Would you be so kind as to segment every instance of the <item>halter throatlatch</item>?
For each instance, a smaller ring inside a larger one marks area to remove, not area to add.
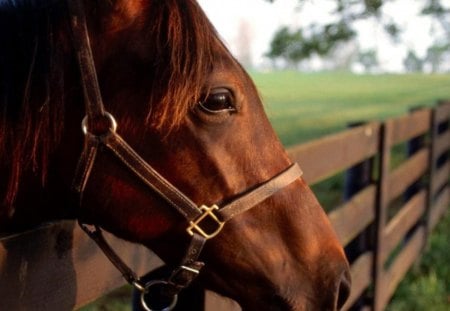
[[[217,204],[210,207],[204,205],[200,207],[191,200],[161,175],[141,157],[133,148],[128,145],[116,131],[117,124],[113,116],[104,109],[90,45],[84,9],[81,0],[67,0],[71,18],[72,37],[78,60],[84,97],[86,116],[82,122],[82,129],[85,136],[85,144],[79,160],[73,183],[73,190],[80,195],[80,202],[95,161],[99,146],[103,146],[111,152],[143,182],[179,212],[187,221],[186,232],[192,237],[185,255],[179,266],[175,268],[167,279],[143,283],[140,279],[121,259],[108,244],[103,235],[100,227],[96,225],[88,225],[78,221],[81,227],[96,243],[129,283],[141,292],[141,303],[143,308],[149,311],[162,310],[170,310],[175,306],[178,293],[196,278],[204,264],[198,259],[206,241],[218,235],[227,221],[237,215],[250,209],[290,184],[301,176],[302,172],[297,164],[293,164],[283,171],[250,191],[245,192],[235,200],[220,208]],[[148,303],[152,298],[153,290],[158,287],[163,289],[157,290],[169,300],[168,305],[161,309],[152,309]],[[215,223],[215,228],[207,230],[202,224],[207,221],[210,228],[211,223]]]

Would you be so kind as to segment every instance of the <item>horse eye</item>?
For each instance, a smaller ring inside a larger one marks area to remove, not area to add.
[[[209,113],[214,113],[214,114],[226,112],[235,112],[236,110],[233,96],[229,90],[221,88],[221,89],[214,90],[210,93],[209,93],[205,99],[199,102],[199,105],[202,110]]]

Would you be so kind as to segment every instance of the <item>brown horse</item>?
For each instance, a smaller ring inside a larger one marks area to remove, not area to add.
[[[337,310],[345,301],[349,292],[349,270],[345,257],[327,218],[310,189],[300,177],[299,168],[292,164],[270,125],[255,87],[250,78],[225,47],[197,3],[192,0],[107,0],[23,1],[1,1],[0,14],[0,95],[0,231],[17,231],[50,219],[77,218],[96,226],[90,233],[102,247],[100,227],[122,238],[143,244],[153,250],[170,265],[196,263],[188,268],[182,265],[183,273],[199,272],[200,281],[205,287],[237,300],[245,310]],[[153,285],[139,283],[139,278],[130,276],[131,283],[145,292]],[[119,269],[126,270],[114,254],[110,256]],[[82,198],[73,195],[71,188],[75,176],[75,186]],[[83,124],[86,138],[81,134],[80,123],[88,114]],[[208,218],[201,229],[202,217]],[[218,233],[213,239],[209,233]]]

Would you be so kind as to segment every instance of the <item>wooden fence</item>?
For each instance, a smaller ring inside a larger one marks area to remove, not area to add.
[[[348,253],[353,281],[351,296],[343,309],[383,310],[406,272],[419,256],[426,245],[428,236],[450,205],[450,161],[449,157],[450,141],[450,102],[442,102],[433,109],[421,109],[404,116],[381,122],[368,123],[318,140],[290,148],[289,152],[293,160],[299,162],[309,183],[315,184],[338,174],[345,174],[347,188],[344,202],[329,213],[330,219],[335,228],[339,238]],[[0,297],[2,310],[70,310],[78,308],[123,284],[121,276],[98,249],[71,220],[48,225],[36,230],[18,235],[0,238]],[[162,263],[152,253],[141,247],[107,236],[113,246],[138,273],[143,273],[158,266]],[[205,299],[205,311],[239,310],[237,304],[208,292]],[[392,151],[404,146],[408,141],[409,150],[407,159],[393,158]]]
[[[351,295],[343,309],[347,310],[351,307],[362,310],[384,310],[398,284],[424,248],[429,234],[446,211],[450,203],[450,161],[448,157],[450,146],[450,102],[441,102],[436,108],[417,110],[407,115],[391,119],[381,123],[370,123],[309,143],[290,149],[291,158],[300,163],[305,172],[305,178],[309,183],[314,184],[345,170],[349,174],[353,174],[351,184],[357,184],[357,190],[347,197],[347,201],[330,212],[329,217],[342,244],[347,246],[348,256],[351,261],[352,285]],[[410,149],[406,159],[393,161],[392,150],[403,143],[404,150],[409,145]]]

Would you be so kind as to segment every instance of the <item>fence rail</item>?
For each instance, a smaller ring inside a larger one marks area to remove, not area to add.
[[[399,283],[409,268],[417,259],[426,245],[428,236],[445,213],[450,203],[450,161],[449,157],[450,141],[450,102],[442,102],[434,108],[417,110],[409,114],[382,122],[373,122],[288,149],[291,159],[300,163],[306,180],[311,184],[315,184],[339,173],[347,172],[346,182],[353,189],[347,189],[345,201],[330,211],[329,217],[351,261],[352,287],[351,296],[343,309],[384,310]],[[71,310],[79,307],[123,284],[122,278],[92,242],[70,221],[47,225],[34,231],[0,239],[0,296],[5,310]],[[143,273],[162,264],[156,256],[141,247],[108,236],[112,244],[138,273]],[[237,304],[208,292],[205,299],[205,310],[239,310]],[[398,144],[415,143],[406,159],[393,161],[392,151]]]

